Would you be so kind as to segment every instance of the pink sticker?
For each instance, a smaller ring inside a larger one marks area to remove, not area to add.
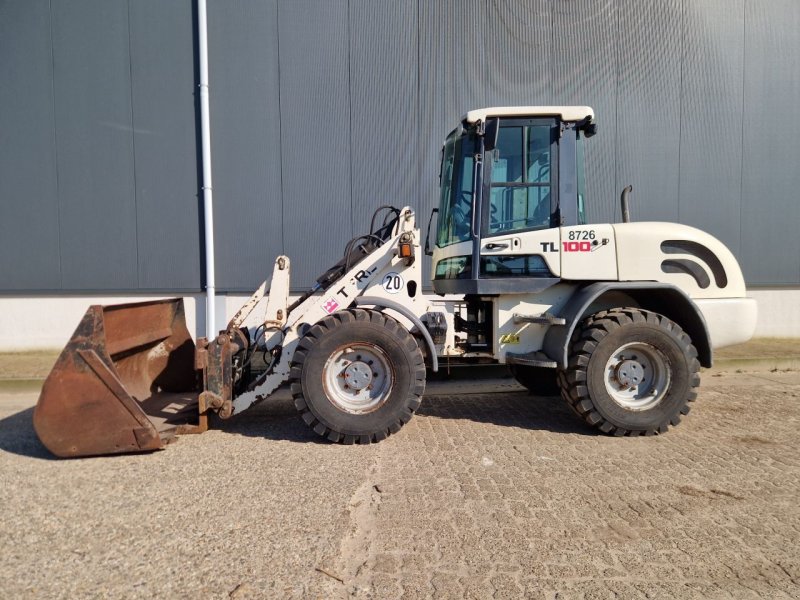
[[[329,314],[333,313],[338,309],[339,305],[337,301],[333,298],[329,298],[323,305],[323,309]]]

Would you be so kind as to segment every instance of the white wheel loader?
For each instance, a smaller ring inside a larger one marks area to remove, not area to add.
[[[181,299],[90,308],[47,379],[33,417],[39,438],[55,455],[69,457],[161,449],[175,434],[204,431],[212,412],[225,419],[267,399],[280,386],[289,382],[296,407],[307,426],[334,443],[372,443],[399,431],[420,405],[428,368],[436,372],[441,362],[507,364],[517,379],[536,394],[559,392],[579,418],[607,433],[632,436],[662,433],[688,413],[700,381],[699,368],[712,366],[712,349],[749,340],[755,328],[756,304],[747,296],[741,271],[731,252],[714,237],[688,226],[666,223],[590,224],[585,217],[583,143],[596,132],[592,108],[576,106],[486,108],[468,112],[444,143],[440,175],[440,203],[434,232],[429,221],[425,252],[432,254],[432,296],[423,293],[420,229],[411,208],[380,207],[368,232],[348,243],[341,260],[318,278],[313,288],[289,304],[290,258],[277,257],[268,294],[266,281],[215,339],[192,341],[185,325]],[[266,313],[253,333],[242,325],[247,316]],[[623,195],[623,215],[627,214],[627,188]]]

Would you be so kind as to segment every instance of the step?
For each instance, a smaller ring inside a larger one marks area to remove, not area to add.
[[[528,315],[514,314],[513,319],[514,323],[524,323],[522,322],[546,325],[566,325],[566,319],[549,313],[544,313],[539,315]]]
[[[527,366],[546,368],[557,368],[557,362],[553,360],[541,351],[534,351],[536,352],[522,353],[516,353],[506,352],[506,364],[515,364]]]

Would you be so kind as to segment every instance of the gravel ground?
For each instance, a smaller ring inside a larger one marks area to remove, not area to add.
[[[164,451],[146,455],[54,461],[38,443],[30,423],[37,392],[13,387],[0,394],[0,596],[11,598],[262,598],[266,597],[341,598],[503,598],[800,597],[800,459],[794,442],[800,415],[800,372],[706,373],[698,401],[686,421],[663,437],[622,439],[600,436],[576,420],[558,398],[532,398],[507,381],[432,383],[420,412],[400,433],[377,445],[342,447],[322,442],[300,422],[286,394],[200,436],[185,436]]]

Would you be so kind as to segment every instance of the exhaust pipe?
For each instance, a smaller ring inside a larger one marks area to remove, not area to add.
[[[629,223],[631,220],[630,215],[629,200],[629,196],[633,189],[633,185],[628,185],[622,191],[620,200],[621,204],[622,220],[623,223]]]

